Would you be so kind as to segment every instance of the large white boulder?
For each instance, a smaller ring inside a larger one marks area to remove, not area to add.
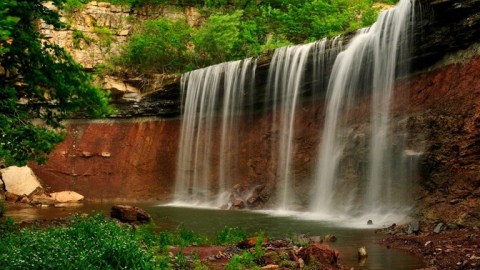
[[[27,166],[19,167],[15,166],[11,166],[0,170],[1,176],[5,184],[5,188],[8,192],[19,195],[30,195],[33,191],[39,187],[41,188],[41,185],[37,178],[31,169]]]
[[[72,191],[60,191],[62,192],[58,192],[50,193],[50,195],[55,201],[56,202],[62,203],[71,202],[76,202],[80,201],[84,199],[84,196],[76,192]]]

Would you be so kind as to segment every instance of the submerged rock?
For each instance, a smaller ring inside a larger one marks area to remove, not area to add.
[[[138,207],[127,205],[114,205],[111,209],[111,218],[117,219],[122,222],[129,223],[147,223],[151,221],[152,219],[150,215],[144,210]]]
[[[368,253],[366,249],[366,247],[362,246],[363,247],[359,247],[358,250],[358,257],[359,259],[363,259],[368,257]]]

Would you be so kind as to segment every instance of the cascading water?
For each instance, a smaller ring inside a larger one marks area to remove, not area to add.
[[[330,56],[335,53],[327,53],[327,38],[320,41],[302,45],[283,47],[276,50],[273,56],[269,71],[267,90],[268,91],[267,100],[273,100],[272,113],[272,130],[278,131],[278,139],[272,143],[272,159],[277,160],[276,168],[278,205],[280,210],[290,210],[296,203],[295,195],[292,192],[294,188],[293,157],[294,147],[296,111],[304,81],[308,62],[312,59],[313,72],[311,81],[317,81],[316,86],[323,84],[321,80]],[[336,39],[333,44],[337,44]]]
[[[240,193],[229,193],[238,182],[250,188],[259,184],[246,177],[252,175],[264,185],[276,183],[268,188],[276,191],[276,201],[269,202],[272,207],[281,210],[294,210],[306,200],[297,187],[297,150],[304,141],[297,136],[299,126],[305,129],[298,115],[305,97],[325,106],[324,113],[312,117],[323,117],[323,126],[316,166],[315,181],[310,198],[309,210],[318,216],[362,216],[366,214],[385,215],[392,211],[402,211],[408,204],[403,199],[411,186],[408,182],[412,158],[406,156],[405,143],[406,133],[402,127],[404,120],[398,110],[392,111],[393,89],[395,81],[408,61],[409,27],[413,22],[413,3],[409,0],[401,0],[395,9],[383,12],[372,27],[360,30],[351,40],[347,48],[343,51],[341,38],[276,49],[269,67],[266,89],[262,88],[262,80],[255,77],[257,63],[251,59],[225,63],[190,72],[182,76],[182,88],[184,107],[178,158],[175,194],[176,202],[214,206],[224,205]],[[257,161],[263,162],[260,170],[253,163]],[[244,114],[247,107],[251,109],[252,114]],[[245,191],[240,199],[246,200]]]
[[[184,102],[183,117],[180,139],[176,176],[175,199],[176,203],[221,205],[221,195],[231,187],[230,183],[232,168],[235,164],[236,141],[239,137],[235,136],[238,126],[234,123],[235,115],[242,109],[244,92],[246,87],[252,87],[249,80],[253,80],[254,71],[256,66],[254,61],[248,59],[241,61],[228,62],[193,71],[183,75],[181,81],[182,94]],[[220,134],[215,128],[220,125]],[[220,141],[220,149],[215,145]]]
[[[409,0],[401,0],[395,8],[381,13],[376,23],[371,28],[359,30],[346,49],[338,55],[333,68],[327,90],[327,104],[316,178],[317,183],[311,208],[313,212],[323,215],[346,215],[385,214],[391,211],[398,211],[407,205],[398,196],[394,196],[393,188],[400,193],[407,187],[403,153],[405,132],[392,122],[392,114],[393,88],[396,77],[400,74],[408,58],[409,36],[409,27],[413,22],[413,3]],[[370,126],[359,124],[362,113],[367,115],[370,110],[370,118],[363,122],[370,122]],[[366,160],[364,164],[358,165],[358,160]],[[369,109],[365,104],[371,104]]]

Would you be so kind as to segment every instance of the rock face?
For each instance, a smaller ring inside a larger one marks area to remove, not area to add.
[[[18,195],[29,195],[39,187],[41,187],[41,185],[34,173],[28,166],[20,167],[15,166],[11,166],[0,170],[1,176],[5,184],[5,189],[10,193]]]
[[[49,187],[51,192],[57,192],[67,190],[76,191],[91,200],[113,200],[117,199],[130,200],[165,200],[171,197],[175,176],[175,169],[179,124],[179,120],[143,119],[144,120],[72,121],[67,124],[67,137],[64,142],[58,145],[45,165],[30,164],[41,180],[45,187]]]

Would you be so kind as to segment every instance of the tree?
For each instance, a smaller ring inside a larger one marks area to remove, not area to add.
[[[110,113],[107,93],[101,91],[93,86],[91,77],[83,71],[82,67],[73,60],[63,49],[43,38],[38,30],[38,25],[41,21],[58,29],[66,27],[60,20],[56,8],[61,9],[65,0],[3,0],[0,4],[0,161],[8,165],[25,165],[29,160],[34,160],[40,163],[45,161],[46,157],[63,138],[61,121],[77,113],[82,112],[95,117],[103,116]],[[50,2],[55,8],[49,8],[45,5]]]

